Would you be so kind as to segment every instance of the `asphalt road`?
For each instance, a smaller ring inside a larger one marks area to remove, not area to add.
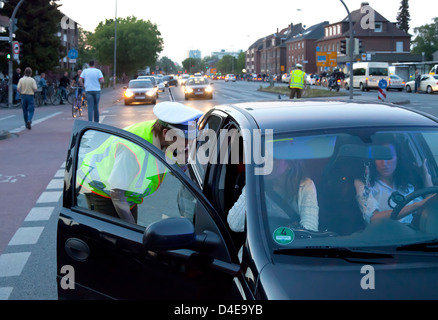
[[[0,300],[48,300],[57,299],[56,286],[56,229],[58,213],[61,206],[65,157],[74,120],[71,115],[71,108],[67,105],[62,106],[43,106],[36,109],[32,130],[25,129],[20,109],[0,108],[0,269]],[[226,83],[222,81],[214,81],[215,94],[213,100],[196,100],[184,101],[183,87],[174,87],[170,89],[175,100],[205,112],[219,104],[278,99],[277,95],[257,91],[261,84],[244,82]],[[137,122],[156,118],[153,114],[153,105],[138,105],[124,106],[121,85],[116,89],[106,89],[102,94],[100,107],[102,123],[122,128]],[[392,91],[387,93],[387,102],[400,103],[407,107],[423,111],[438,116],[438,95],[414,94]],[[377,91],[365,92],[355,91],[354,100],[365,100],[378,102]],[[161,94],[157,102],[170,100],[169,90]],[[349,100],[348,96],[339,99]],[[280,99],[289,99],[285,95]]]

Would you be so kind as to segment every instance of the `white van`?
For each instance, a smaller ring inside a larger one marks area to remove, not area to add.
[[[379,89],[379,82],[383,79],[389,83],[389,64],[382,62],[361,62],[353,64],[353,88],[360,88],[361,91],[372,89]]]

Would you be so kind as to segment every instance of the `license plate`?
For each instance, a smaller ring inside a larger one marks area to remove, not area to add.
[[[200,95],[204,94],[203,93],[202,91],[198,91],[196,92],[195,93],[195,94]]]
[[[145,96],[136,96],[135,99],[145,99]]]

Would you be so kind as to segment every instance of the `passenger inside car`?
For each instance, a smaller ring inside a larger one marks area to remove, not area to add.
[[[269,175],[265,177],[266,205],[267,213],[269,219],[281,219],[288,221],[288,225],[313,231],[318,231],[318,213],[319,209],[318,205],[316,189],[312,180],[306,177],[304,170],[302,161],[298,160],[274,159],[273,172]],[[243,232],[244,228],[246,212],[246,187],[244,187],[241,195],[235,204],[228,213],[227,221],[231,229],[236,232]]]
[[[364,220],[368,223],[381,219],[390,219],[393,209],[390,205],[390,198],[393,192],[397,192],[404,196],[408,195],[415,191],[415,185],[419,184],[423,187],[433,187],[430,173],[427,168],[427,160],[424,158],[421,168],[416,168],[408,162],[409,158],[402,150],[398,142],[394,140],[382,141],[382,145],[390,150],[391,158],[377,160],[369,162],[365,168],[364,179],[355,179],[355,184],[357,196],[357,200],[362,211]],[[403,208],[400,212],[397,218],[401,223],[414,223],[414,217],[427,203],[435,195],[428,195],[425,199],[417,198]],[[421,181],[417,181],[416,177],[421,177]]]

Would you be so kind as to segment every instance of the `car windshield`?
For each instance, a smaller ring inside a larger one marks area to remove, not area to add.
[[[192,78],[186,82],[188,86],[193,85],[207,85],[208,83],[208,81],[204,78]]]
[[[129,84],[129,88],[153,88],[153,85],[151,81],[147,80],[142,80],[144,81],[131,81]]]
[[[266,234],[273,250],[309,247],[376,247],[399,246],[431,240],[438,238],[438,220],[430,217],[438,217],[438,196],[433,198],[434,193],[426,193],[438,185],[438,130],[426,129],[386,131],[360,129],[356,131],[338,133],[336,132],[309,136],[279,135],[270,140],[266,139],[266,145],[272,144],[272,149],[267,148],[267,155],[272,154],[272,171],[261,176],[262,194],[261,202],[264,216]],[[391,216],[392,208],[406,199],[408,211],[399,213],[396,217]],[[428,203],[419,211],[412,204],[424,203]],[[409,196],[414,191],[419,194],[410,201]],[[397,196],[390,196],[397,190]]]

